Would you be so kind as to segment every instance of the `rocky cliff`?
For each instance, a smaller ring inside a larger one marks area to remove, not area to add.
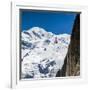
[[[76,17],[73,28],[71,36],[71,40],[68,50],[68,52],[64,61],[64,64],[62,70],[59,70],[56,75],[56,77],[58,77],[63,76],[61,77],[66,76],[76,76],[80,75],[80,15],[79,13]]]

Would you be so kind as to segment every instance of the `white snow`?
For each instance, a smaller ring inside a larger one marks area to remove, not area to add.
[[[21,78],[40,78],[51,77],[55,77],[58,70],[61,69],[64,63],[64,60],[68,50],[68,48],[70,41],[70,35],[66,34],[62,34],[56,35],[51,32],[48,32],[41,28],[37,27],[34,27],[29,30],[22,32],[22,41],[27,41],[23,43],[25,44],[20,44],[25,48],[21,48],[21,55],[22,61],[21,65],[22,63],[21,72]],[[57,39],[58,43],[55,43],[55,37],[57,37]],[[28,32],[30,34],[28,34],[24,32]],[[33,32],[34,30],[35,34]],[[37,35],[38,33],[38,37]]]

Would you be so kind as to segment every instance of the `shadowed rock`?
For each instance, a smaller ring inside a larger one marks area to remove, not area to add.
[[[58,77],[63,76],[61,77],[66,76],[76,76],[80,75],[80,15],[79,13],[76,17],[73,28],[71,36],[71,40],[68,50],[68,52],[64,61],[64,66],[63,64],[62,70],[59,70],[56,75],[56,77]]]

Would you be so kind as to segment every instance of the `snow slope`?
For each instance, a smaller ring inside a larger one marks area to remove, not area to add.
[[[70,41],[70,35],[66,34],[64,34],[56,35],[51,32],[48,32],[43,29],[39,27],[34,27],[29,30],[25,31],[22,32],[21,37],[21,77],[22,79],[27,78],[36,78],[55,77],[58,70],[61,69],[64,63],[64,61],[66,54],[68,50],[68,48]]]

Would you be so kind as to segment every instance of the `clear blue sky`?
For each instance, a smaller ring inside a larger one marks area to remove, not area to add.
[[[25,10],[20,11],[22,12],[21,15],[21,30],[24,31],[22,30],[27,30],[33,27],[39,27],[43,28],[47,31],[52,32],[56,34],[60,34],[65,33],[71,34],[71,33],[73,26],[75,18],[77,13],[65,12],[57,12],[43,11],[45,12],[41,11],[35,11]]]

